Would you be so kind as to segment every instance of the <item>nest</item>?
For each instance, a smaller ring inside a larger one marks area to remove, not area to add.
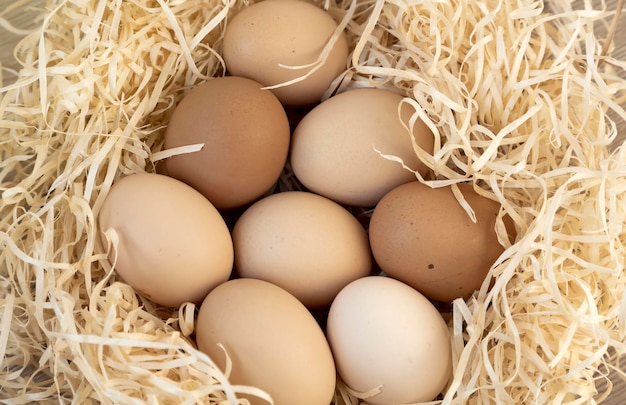
[[[488,281],[470,299],[454,301],[449,322],[454,373],[438,404],[583,404],[600,402],[610,394],[611,385],[598,389],[626,349],[626,150],[618,141],[617,122],[626,120],[626,62],[610,55],[612,42],[593,33],[599,24],[614,33],[619,14],[602,3],[574,10],[568,2],[551,2],[549,12],[544,2],[492,0],[414,1],[340,0],[316,3],[328,10],[345,29],[352,51],[344,73],[333,83],[326,96],[354,87],[380,87],[402,92],[435,136],[435,150],[429,153],[415,146],[417,156],[430,167],[434,177],[418,179],[434,187],[470,182],[479,193],[502,204],[518,231],[514,244],[502,238],[505,251],[490,269]],[[110,266],[96,226],[97,214],[114,180],[132,173],[156,171],[168,152],[162,150],[163,132],[173,107],[191,87],[226,72],[219,50],[226,21],[249,3],[241,0],[133,0],[129,1],[49,0],[40,14],[39,27],[24,37],[13,52],[20,65],[16,78],[0,89],[0,402],[9,404],[44,403],[156,404],[229,403],[239,392],[260,393],[255,387],[231,386],[227,378],[193,343],[195,306],[191,303],[175,309],[156,306],[123,283]],[[338,382],[335,404],[358,404],[358,395]],[[13,9],[29,5],[22,0]]]

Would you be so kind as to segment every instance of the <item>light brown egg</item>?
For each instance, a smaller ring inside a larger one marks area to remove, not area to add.
[[[250,203],[269,190],[278,179],[287,159],[290,139],[289,123],[284,109],[272,92],[261,89],[261,85],[252,80],[238,77],[222,77],[211,79],[191,90],[180,102],[171,116],[165,135],[165,149],[194,144],[204,144],[202,151],[173,156],[165,160],[167,174],[188,184],[199,191],[219,209],[231,209]]]
[[[412,146],[411,135],[402,123],[407,125],[412,111],[410,107],[403,105],[401,117],[399,111],[402,96],[390,91],[378,89],[354,89],[327,99],[307,114],[296,128],[292,137],[290,162],[296,176],[309,190],[349,206],[369,207],[375,205],[383,195],[399,184],[415,180],[415,174],[403,168],[399,163],[383,158],[380,153],[401,157],[407,166],[425,175],[427,168],[417,157]],[[412,135],[416,143],[425,151],[432,151],[434,140],[432,133],[423,122],[417,121]]]
[[[145,173],[129,175],[114,183],[107,196],[98,215],[99,228],[103,232],[115,231],[119,242],[117,250],[112,250],[110,259],[121,278],[139,293],[157,303],[168,306],[177,307],[186,302],[200,303],[212,288],[229,279],[233,263],[233,248],[229,230],[219,213],[211,203],[193,188],[175,179],[162,175]]]
[[[332,401],[336,380],[336,372],[329,346],[321,329],[307,309],[294,297],[279,287],[265,281],[253,279],[235,279],[218,286],[206,297],[199,310],[196,326],[196,337],[198,348],[209,356],[224,372],[226,365],[226,357],[219,345],[223,345],[232,362],[232,372],[228,380],[234,384],[253,386],[262,389],[272,397],[275,405],[327,405]],[[243,394],[254,405],[268,405],[266,401]]]
[[[376,261],[385,273],[412,286],[431,299],[447,302],[459,298],[467,298],[476,290],[480,288],[490,268],[504,250],[497,238],[495,227],[500,204],[479,195],[467,184],[459,185],[461,192],[475,213],[477,222],[473,222],[457,201],[449,187],[433,188],[415,181],[397,187],[383,197],[374,210],[369,227],[370,244]]]
[[[327,198],[308,192],[291,191],[271,195],[255,203],[244,212],[235,225],[232,235],[235,253],[235,270],[243,277],[256,278],[271,282],[283,288],[295,296],[309,308],[316,308],[328,306],[340,290],[351,281],[369,274],[372,266],[371,254],[367,235],[364,228],[349,211]]]
[[[312,69],[311,67],[292,69],[283,66],[303,66],[316,62],[337,27],[335,20],[324,10],[308,2],[297,0],[264,0],[243,9],[230,21],[225,30],[223,44],[223,55],[229,74],[251,78],[266,86],[277,85],[302,76]],[[333,80],[347,68],[348,46],[345,36],[341,34],[332,49],[325,62],[313,73],[303,81],[272,89],[284,105],[294,106],[318,103]]]
[[[339,375],[348,387],[359,392],[368,392],[380,387],[380,393],[366,399],[368,404],[405,404],[432,401],[443,390],[451,375],[452,370],[450,336],[445,322],[435,307],[420,293],[403,283],[387,277],[371,276],[354,281],[341,291],[331,305],[327,325],[327,337],[333,353]]]

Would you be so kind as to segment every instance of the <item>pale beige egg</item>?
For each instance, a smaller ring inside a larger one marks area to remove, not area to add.
[[[233,248],[229,230],[216,208],[196,190],[177,180],[163,175],[143,173],[126,176],[112,186],[98,214],[98,225],[105,241],[104,233],[114,234],[118,244],[116,249],[112,249],[109,258],[120,277],[142,295],[157,303],[168,306],[177,307],[186,302],[200,303],[212,289],[229,278],[233,263]]]
[[[425,175],[429,169],[418,158],[413,148],[412,140],[425,151],[432,152],[434,140],[432,133],[422,121],[417,121],[411,134],[407,129],[412,109],[405,104],[400,104],[403,98],[400,94],[380,89],[353,89],[327,99],[307,114],[297,126],[292,137],[290,163],[297,178],[310,190],[346,205],[364,207],[374,206],[384,194],[399,185],[416,179],[415,174],[404,168],[398,162],[387,159],[380,155],[392,155],[403,160],[408,167]]]
[[[235,253],[235,270],[243,277],[256,278],[271,282],[287,290],[310,308],[327,307],[340,290],[351,281],[369,274],[372,266],[371,254],[367,235],[362,225],[348,210],[329,199],[309,192],[291,191],[271,195],[255,203],[244,212],[235,225],[232,235]]]
[[[311,73],[306,79],[286,86],[278,87],[272,90],[284,105],[294,106],[317,103],[335,78],[346,69],[348,54],[348,45],[344,34],[340,33],[327,58],[318,66],[307,66],[315,63],[321,57],[325,46],[337,28],[337,23],[326,11],[308,2],[297,0],[264,0],[244,8],[229,22],[225,30],[223,44],[223,54],[228,72],[233,75],[252,78],[265,86],[281,84]]]
[[[329,405],[332,399],[336,381],[336,372],[330,348],[320,327],[306,308],[293,296],[279,287],[261,280],[241,278],[229,281],[215,288],[206,298],[200,307],[196,324],[196,340],[199,349],[205,353],[225,372],[227,363],[226,353],[232,362],[232,370],[229,380],[232,384],[252,386],[262,389],[272,397],[274,405]],[[267,401],[248,395],[241,395],[255,405],[267,405]]]

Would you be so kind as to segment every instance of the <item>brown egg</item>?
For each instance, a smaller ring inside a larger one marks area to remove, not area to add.
[[[451,188],[432,188],[415,181],[397,187],[383,197],[374,210],[369,227],[370,243],[375,260],[385,273],[412,286],[430,299],[447,302],[460,297],[466,298],[481,286],[490,268],[505,248],[498,241],[495,227],[500,205],[477,194],[469,184],[458,185],[464,197],[475,212],[477,223],[472,221],[453,195]]]
[[[413,110],[404,104],[399,115],[400,102],[404,99],[401,95],[387,90],[375,89],[354,89],[329,98],[309,112],[296,127],[292,139],[290,160],[295,176],[310,190],[345,205],[364,207],[374,206],[384,194],[400,184],[415,180],[415,174],[404,168],[399,163],[383,158],[380,153],[400,157],[407,166],[425,175],[427,168],[417,157],[413,148],[411,135],[405,127]],[[413,129],[413,139],[423,150],[432,151],[434,140],[432,133],[424,123],[418,120]]]
[[[321,329],[307,309],[294,297],[279,287],[265,281],[253,279],[235,279],[220,285],[207,296],[199,310],[196,327],[196,337],[198,348],[209,356],[224,372],[227,364],[224,350],[217,345],[222,345],[232,361],[232,372],[228,379],[233,384],[253,386],[261,389],[271,396],[275,405],[327,405],[332,401],[336,380],[336,372],[330,348]],[[267,405],[266,401],[247,395],[241,395],[255,405]]]
[[[279,177],[285,164],[289,147],[290,131],[287,116],[281,104],[272,92],[262,89],[260,84],[252,80],[238,77],[221,77],[212,79],[192,89],[181,101],[173,113],[166,130],[164,147],[167,149],[192,144],[205,144],[201,151],[174,156],[165,160],[167,174],[190,185],[199,191],[219,209],[229,209],[242,206],[256,199],[269,190]]]
[[[304,66],[316,61],[337,27],[337,23],[326,11],[308,2],[297,0],[266,0],[254,4],[241,10],[228,24],[224,33],[223,54],[228,71],[233,75],[248,77],[268,86],[280,84],[305,75],[312,67],[290,69],[284,66]],[[338,38],[326,60],[318,69],[303,81],[272,89],[284,105],[294,106],[318,103],[333,80],[346,68],[348,53],[348,44],[343,34]]]
[[[126,176],[114,184],[106,198],[98,215],[99,228],[103,232],[114,231],[119,241],[117,249],[112,250],[110,258],[118,274],[139,293],[157,303],[168,306],[177,307],[186,302],[200,303],[211,289],[228,279],[232,271],[233,259],[233,248],[229,230],[219,213],[211,203],[193,188],[175,179],[162,175],[145,173]]]
[[[308,192],[291,191],[271,195],[255,203],[244,212],[235,225],[232,235],[235,253],[235,270],[243,277],[258,278],[275,284],[285,289],[311,309],[328,306],[340,290],[351,281],[370,274],[372,262],[368,238],[364,228],[348,210],[327,198]]]

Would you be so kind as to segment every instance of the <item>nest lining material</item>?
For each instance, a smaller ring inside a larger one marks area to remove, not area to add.
[[[586,404],[602,401],[611,391],[597,392],[597,385],[617,363],[612,354],[626,352],[626,305],[624,264],[626,235],[626,149],[616,144],[618,120],[626,121],[626,61],[611,57],[610,45],[594,34],[594,25],[609,25],[616,13],[600,2],[575,11],[568,2],[550,2],[550,13],[542,1],[454,1],[346,0],[319,4],[344,25],[353,51],[344,74],[336,80],[326,96],[354,87],[375,86],[402,92],[418,118],[426,122],[436,136],[434,153],[415,147],[415,153],[432,169],[433,177],[420,180],[436,187],[471,181],[478,192],[503,204],[499,219],[508,214],[516,224],[518,237],[512,245],[502,236],[505,251],[489,272],[495,284],[488,290],[488,283],[467,302],[455,300],[451,321],[454,373],[441,404]],[[21,40],[14,53],[21,66],[16,79],[0,89],[0,356],[0,399],[5,403],[114,403],[136,404],[225,403],[241,392],[265,395],[254,387],[234,386],[192,343],[194,305],[174,309],[155,306],[120,281],[106,259],[108,246],[101,245],[95,217],[112,183],[121,176],[155,169],[161,159],[176,151],[162,151],[162,134],[172,107],[192,86],[225,73],[219,47],[226,22],[246,3],[239,0],[49,1],[41,12],[41,26]],[[339,382],[335,403],[357,403],[359,396]],[[504,237],[502,220],[497,230]]]

